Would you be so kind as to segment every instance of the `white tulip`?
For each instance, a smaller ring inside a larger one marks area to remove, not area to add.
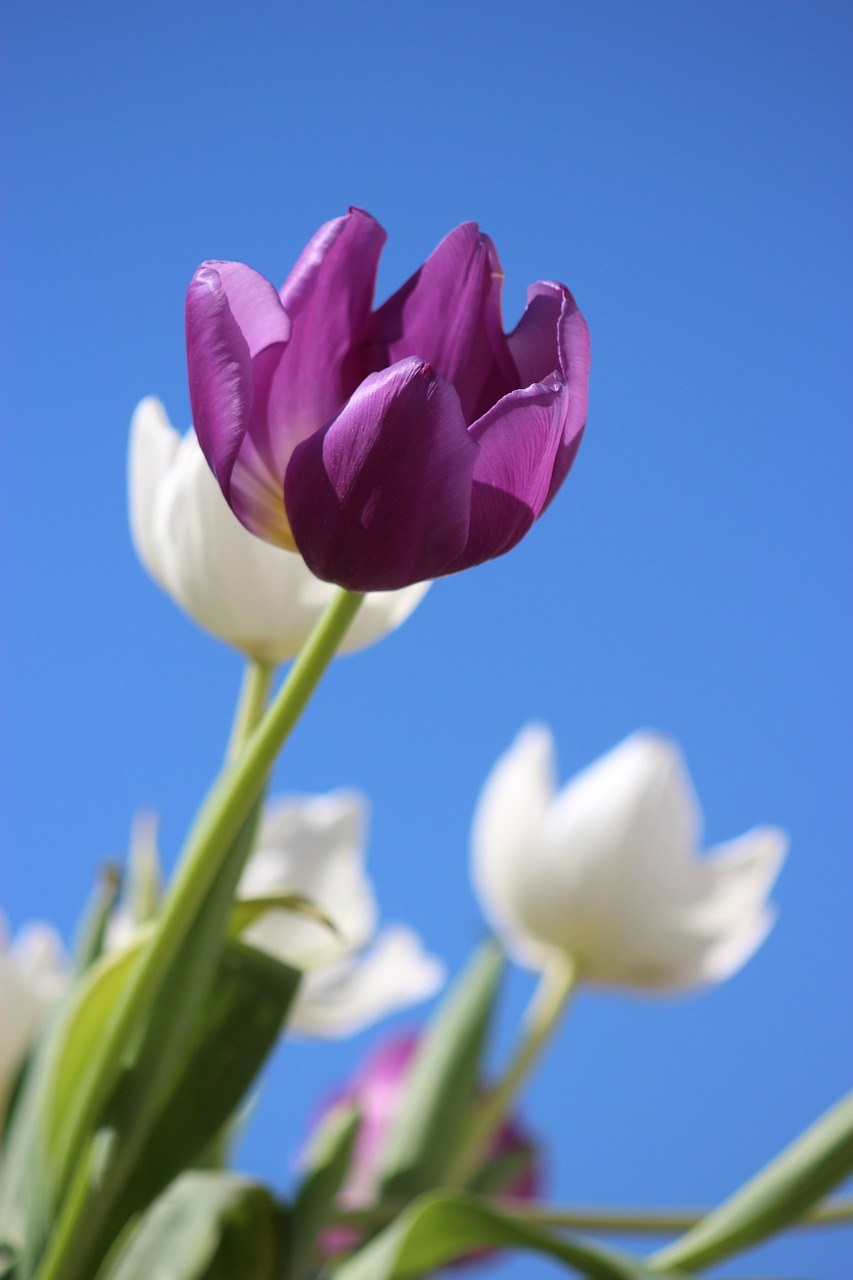
[[[49,925],[35,922],[23,927],[12,942],[8,944],[5,923],[0,915],[0,1044],[0,1119],[4,1113],[11,1088],[47,1014],[65,992],[68,982],[68,971],[61,940],[55,930]]]
[[[252,657],[265,662],[281,662],[296,654],[337,588],[314,577],[298,555],[279,549],[249,533],[231,512],[191,430],[182,439],[170,423],[160,402],[150,397],[140,402],[132,418],[129,449],[129,502],[131,531],[137,554],[152,577],[202,627]],[[368,593],[341,646],[344,653],[373,644],[402,623],[421,600],[430,585],[424,582],[393,592]]]
[[[434,994],[445,979],[442,962],[425,952],[416,934],[403,926],[389,926],[375,935],[378,914],[373,889],[365,870],[367,812],[364,798],[358,792],[342,790],[321,796],[284,798],[270,804],[263,819],[257,850],[251,857],[239,885],[238,896],[244,899],[291,892],[310,899],[337,928],[335,933],[327,925],[281,909],[266,912],[244,931],[243,939],[279,958],[307,971],[290,1016],[289,1027],[297,1033],[324,1038],[346,1036]]]
[[[767,900],[787,852],[787,836],[775,827],[757,828],[699,858],[702,815],[677,744],[648,732],[635,733],[575,777],[563,790],[557,792],[554,742],[548,728],[534,725],[524,729],[494,768],[481,795],[473,826],[473,877],[484,911],[515,957],[531,967],[542,968],[555,951],[570,954],[583,981],[650,990],[685,990],[722,981],[737,971],[759,947],[773,923],[774,913]]]
[[[378,911],[365,863],[367,814],[365,799],[356,791],[340,790],[325,795],[279,798],[266,806],[256,848],[241,878],[237,896],[243,899],[290,892],[307,898],[335,924],[336,933],[325,924],[285,910],[266,911],[246,930],[243,938],[287,963],[305,969],[339,962],[365,946],[375,933]]]

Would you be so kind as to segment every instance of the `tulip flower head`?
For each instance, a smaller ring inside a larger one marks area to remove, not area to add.
[[[339,1197],[340,1207],[353,1210],[370,1206],[377,1201],[383,1170],[382,1161],[385,1143],[398,1117],[403,1100],[408,1071],[420,1042],[418,1034],[406,1034],[386,1041],[373,1052],[348,1084],[334,1095],[322,1110],[316,1126],[318,1131],[339,1107],[351,1106],[357,1109],[360,1118],[349,1169]],[[541,1170],[535,1145],[516,1118],[507,1118],[492,1140],[483,1166],[487,1171],[501,1161],[512,1161],[513,1172],[500,1187],[500,1195],[524,1201],[535,1198],[541,1191]],[[324,1246],[330,1253],[354,1247],[360,1239],[358,1231],[345,1227],[328,1229],[324,1234]]]
[[[425,951],[415,931],[399,923],[377,930],[378,910],[370,880],[365,872],[367,803],[359,792],[342,790],[324,795],[280,798],[266,807],[256,851],[249,860],[237,893],[243,899],[277,893],[295,893],[311,900],[336,927],[335,933],[326,925],[281,909],[265,912],[244,932],[244,940],[305,971],[288,1023],[292,1032],[319,1038],[337,1038],[353,1034],[391,1014],[433,996],[444,980],[444,965]]]
[[[584,981],[647,990],[686,990],[721,981],[735,973],[761,945],[774,920],[767,900],[787,850],[787,835],[774,827],[757,828],[699,858],[701,815],[680,751],[674,743],[650,733],[634,734],[557,791],[554,743],[545,726],[527,727],[495,766],[481,794],[473,826],[473,879],[486,915],[518,960],[533,967],[543,967],[555,951],[570,954]]]
[[[138,404],[131,425],[128,465],[130,526],[136,553],[154,580],[202,627],[257,660],[276,663],[291,658],[297,653],[335,592],[333,587],[315,577],[298,554],[280,549],[247,532],[229,508],[205,460],[193,430],[182,437],[173,429],[160,402],[150,396]],[[429,585],[423,582],[398,592],[379,592],[368,594],[342,643],[340,652],[350,652],[374,643],[403,622],[421,600]]]
[[[395,589],[467,568],[504,553],[524,536],[560,487],[576,455],[586,418],[589,351],[587,326],[566,286],[543,281],[530,288],[527,309],[513,333],[503,334],[500,305],[502,271],[493,243],[471,222],[450,232],[419,270],[377,310],[372,309],[376,273],[386,233],[369,214],[355,209],[319,228],[280,291],[249,267],[235,262],[206,262],[196,271],[187,293],[186,320],[189,383],[195,428],[202,448],[232,510],[248,529],[278,546],[298,550],[316,576],[356,591]]]

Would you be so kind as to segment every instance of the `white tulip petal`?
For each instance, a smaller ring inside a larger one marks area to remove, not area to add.
[[[700,958],[697,971],[693,975],[683,969],[680,974],[679,989],[716,984],[729,978],[739,971],[763,944],[775,923],[776,911],[768,905],[740,929],[722,937],[703,952]]]
[[[418,937],[412,930],[400,925],[383,929],[370,950],[355,958],[306,974],[289,1021],[290,1030],[298,1034],[322,1038],[339,1038],[353,1034],[381,1019],[432,996],[444,982],[445,968],[441,961],[424,950]]]
[[[696,848],[701,834],[701,818],[698,803],[677,745],[659,736],[646,732],[633,734],[576,776],[559,794],[547,817],[547,839],[563,849],[574,847],[599,875],[602,863],[615,863],[635,869],[638,886],[661,877],[670,883],[673,872],[687,866],[689,854]],[[629,845],[630,859],[625,857]]]
[[[48,1005],[61,997],[67,988],[67,970],[62,939],[55,928],[42,922],[32,922],[21,927],[15,937],[10,950],[17,968],[39,1000]]]
[[[299,555],[277,548],[249,533],[231,512],[191,430],[181,439],[170,425],[160,403],[151,397],[140,404],[132,421],[129,460],[130,525],[138,555],[154,578],[199,625],[254,658],[276,664],[296,654],[337,589],[312,575]],[[404,622],[431,585],[423,582],[395,592],[369,593],[341,644],[341,652],[350,652],[372,644]]]
[[[116,908],[112,913],[107,924],[104,936],[104,949],[108,951],[116,950],[129,945],[136,935],[139,928],[130,909],[123,905]]]
[[[692,868],[691,900],[694,922],[710,930],[721,928],[742,915],[755,916],[761,909],[780,872],[786,856],[789,842],[786,833],[777,828],[764,827],[756,829],[712,850],[700,860],[695,861]]]
[[[536,964],[539,951],[534,944],[531,955],[526,929],[516,926],[535,910],[538,882],[520,852],[526,848],[532,857],[540,846],[542,830],[556,788],[556,764],[553,738],[547,726],[534,724],[525,728],[494,767],[483,789],[475,812],[472,836],[473,857],[472,872],[476,888],[488,919],[504,936],[510,948],[522,962]]]
[[[534,785],[534,743],[548,744],[549,768],[553,749],[546,733],[539,727],[522,733],[487,781],[475,818],[472,837],[474,881],[486,914],[520,962],[540,968],[555,950],[571,954],[588,982],[656,990],[684,989],[723,979],[745,962],[766,935],[773,918],[765,903],[784,859],[788,838],[773,827],[758,829],[700,859],[697,853],[701,831],[701,812],[677,745],[650,733],[635,734],[578,775],[548,804],[546,784]]]
[[[64,994],[69,980],[61,939],[52,927],[39,922],[24,926],[9,946],[5,922],[0,916],[0,1059],[0,1120],[4,1112],[10,1090],[47,1013]]]
[[[148,571],[160,585],[168,587],[159,543],[154,533],[154,529],[160,486],[169,473],[181,443],[180,437],[171,425],[161,404],[155,397],[147,397],[140,402],[135,411],[131,422],[128,461],[128,483],[129,517],[132,537],[137,554]]]
[[[367,814],[366,800],[357,792],[341,790],[324,796],[286,798],[270,804],[265,814],[257,848],[243,873],[238,892],[242,899],[275,893],[295,893],[312,900],[334,923],[339,933],[333,933],[326,925],[286,911],[276,910],[264,914],[243,933],[246,940],[287,962],[306,969],[338,960],[363,946],[374,933],[378,912],[369,878],[364,870]]]

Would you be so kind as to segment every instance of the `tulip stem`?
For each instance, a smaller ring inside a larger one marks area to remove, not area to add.
[[[275,672],[275,666],[258,660],[250,660],[245,668],[236,711],[227,750],[226,761],[231,762],[237,757],[250,734],[260,721],[266,708]]]
[[[527,1224],[547,1228],[588,1231],[604,1235],[673,1235],[685,1231],[701,1222],[712,1210],[706,1209],[570,1206],[498,1197],[492,1202],[497,1207],[517,1215]],[[825,1202],[787,1225],[792,1230],[806,1230],[837,1226],[848,1227],[853,1224],[853,1198]],[[355,1229],[377,1229],[386,1225],[406,1207],[404,1203],[387,1205],[383,1203],[374,1207],[336,1212],[333,1218],[334,1224]]]
[[[555,954],[545,967],[524,1016],[520,1038],[511,1062],[496,1087],[487,1094],[474,1112],[456,1155],[448,1179],[450,1185],[467,1185],[478,1171],[492,1139],[548,1044],[572,995],[577,977],[577,967],[569,955]]]
[[[62,1167],[56,1171],[59,1186],[79,1188],[80,1178],[74,1176],[85,1160],[104,1106],[123,1067],[127,1051],[155,1001],[171,965],[194,924],[204,910],[205,901],[241,827],[261,793],[276,756],[292,731],[357,612],[364,595],[338,590],[314,628],[269,709],[234,758],[229,761],[202,806],[188,836],[172,883],[162,905],[149,943],[142,952],[110,1020],[105,1025],[79,1095],[75,1099],[75,1113]],[[81,1201],[67,1200],[38,1274],[39,1280],[57,1280],[77,1273],[72,1241],[79,1221],[84,1219],[88,1196]],[[258,709],[262,704],[262,674],[258,671],[247,677],[241,698]],[[249,709],[238,717],[247,728]]]

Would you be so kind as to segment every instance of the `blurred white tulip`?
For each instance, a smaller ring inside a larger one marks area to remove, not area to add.
[[[66,990],[68,983],[68,967],[59,935],[50,925],[35,921],[20,929],[13,941],[9,944],[5,920],[0,916],[0,1047],[0,1119],[4,1115],[15,1080],[46,1016]]]
[[[291,1031],[329,1039],[348,1035],[434,994],[444,980],[444,965],[424,950],[416,933],[402,926],[389,926],[376,934],[377,910],[372,885],[365,871],[367,805],[358,792],[341,790],[326,795],[280,799],[271,803],[265,812],[256,852],[251,856],[237,892],[242,899],[290,892],[310,899],[336,926],[337,933],[324,924],[282,909],[265,912],[244,932],[243,939],[288,963],[307,970],[289,1020]]]
[[[473,879],[485,913],[516,959],[532,967],[543,968],[555,951],[570,954],[583,981],[645,990],[686,990],[721,981],[735,973],[759,947],[773,923],[774,913],[767,900],[787,852],[787,835],[774,827],[757,828],[699,858],[702,815],[677,744],[645,731],[632,735],[557,791],[554,742],[547,727],[534,725],[523,730],[493,770],[481,794],[473,826]]]
[[[249,533],[231,512],[191,430],[182,439],[170,423],[160,402],[150,396],[139,403],[131,421],[128,466],[130,527],[137,554],[152,577],[202,627],[255,659],[274,664],[296,655],[337,588],[314,577],[299,555],[279,549]],[[398,591],[368,593],[345,638],[340,652],[350,652],[372,644],[404,622],[422,598],[430,585],[422,583]]]

